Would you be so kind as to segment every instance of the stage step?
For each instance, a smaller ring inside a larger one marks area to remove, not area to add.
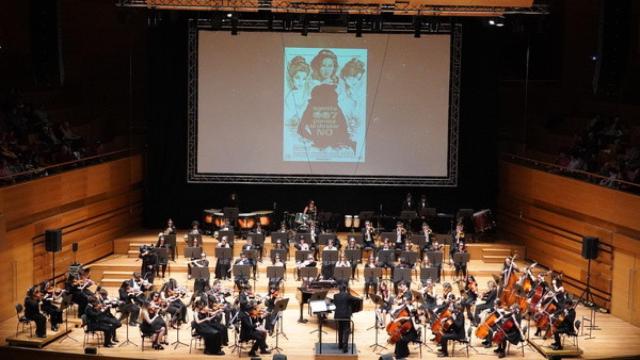
[[[504,255],[485,255],[483,254],[482,258],[485,263],[503,263],[506,256]]]

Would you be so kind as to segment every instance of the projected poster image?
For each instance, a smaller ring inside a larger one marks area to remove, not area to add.
[[[284,55],[283,151],[283,161],[341,162],[348,163],[365,162],[366,137],[367,49],[285,48]]]

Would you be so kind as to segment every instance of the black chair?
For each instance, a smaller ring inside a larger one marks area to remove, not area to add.
[[[189,353],[191,354],[194,341],[195,341],[195,345],[196,349],[198,348],[198,344],[202,344],[202,338],[192,327],[191,332],[191,338],[189,348]]]
[[[99,346],[104,343],[103,333],[101,331],[97,331],[90,329],[87,323],[86,315],[83,314],[81,317],[81,326],[84,331],[83,344],[83,348],[86,347],[87,341],[89,337],[97,344],[94,345]]]
[[[462,346],[466,351],[466,357],[468,358],[469,356],[470,340],[469,341],[471,329],[470,327],[465,333],[465,339],[449,340],[452,342],[450,356],[453,357],[455,352],[455,348],[456,344],[458,344]]]
[[[31,320],[27,319],[25,315],[23,314],[24,308],[22,304],[16,304],[15,308],[18,322],[16,328],[16,337],[18,336],[19,330],[20,325],[22,325],[22,331],[20,332],[25,332],[25,327],[28,326],[29,328],[29,336],[33,338],[33,332],[32,327]]]

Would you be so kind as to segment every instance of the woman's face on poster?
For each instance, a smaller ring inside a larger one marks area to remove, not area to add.
[[[320,74],[323,79],[328,79],[333,75],[335,68],[335,66],[334,62],[331,58],[327,57],[322,60],[322,61],[320,69]]]
[[[307,72],[303,71],[300,71],[296,72],[293,78],[293,84],[295,89],[302,89],[304,86],[308,76]]]
[[[348,87],[353,88],[357,87],[361,80],[363,75],[362,74],[358,74],[356,75],[350,76],[346,76],[344,79],[345,82]]]

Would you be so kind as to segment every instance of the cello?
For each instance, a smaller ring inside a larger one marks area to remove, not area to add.
[[[491,331],[491,330],[495,325],[498,319],[498,315],[497,311],[494,311],[486,317],[482,323],[477,328],[475,333],[477,337],[484,340],[488,336]]]
[[[447,332],[453,323],[452,315],[452,311],[448,308],[443,310],[439,317],[435,321],[431,328],[431,330],[435,337],[434,341],[439,344],[444,333]]]
[[[395,315],[394,320],[389,323],[386,328],[387,333],[389,336],[388,343],[393,344],[397,343],[403,335],[407,334],[413,327],[413,325],[410,312],[407,306],[403,305],[402,307],[398,309]]]

